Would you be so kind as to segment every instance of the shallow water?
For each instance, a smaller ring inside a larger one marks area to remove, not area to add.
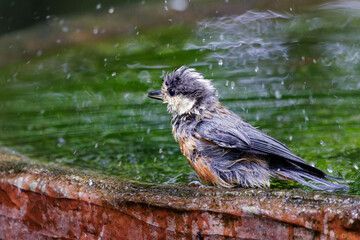
[[[186,65],[194,67],[208,78],[213,79],[222,103],[251,123],[286,144],[297,154],[329,174],[351,180],[351,193],[360,194],[360,80],[360,8],[356,4],[332,2],[295,11],[291,8],[287,11],[253,10],[237,15],[208,18],[190,25],[179,25],[148,30],[140,34],[126,38],[114,38],[53,51],[31,59],[0,69],[0,143],[41,161],[96,171],[142,182],[167,184],[189,182],[193,173],[171,135],[170,117],[166,112],[166,106],[146,97],[146,92],[160,87],[162,75],[176,67]]]

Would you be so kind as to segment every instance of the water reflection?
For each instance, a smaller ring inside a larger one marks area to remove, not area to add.
[[[165,106],[147,99],[145,93],[149,90],[159,88],[164,73],[184,64],[194,66],[214,82],[222,102],[249,122],[285,143],[296,153],[318,167],[334,175],[359,180],[360,112],[359,58],[360,54],[358,22],[360,18],[360,11],[343,3],[327,3],[298,12],[292,11],[248,11],[242,14],[203,19],[193,26],[181,25],[152,30],[125,39],[117,38],[95,43],[90,43],[49,53],[42,53],[30,61],[0,69],[0,141],[5,145],[47,163],[63,164],[145,182],[170,183],[188,182],[192,171],[172,138],[169,119]],[[359,181],[354,181],[351,191],[360,193]]]

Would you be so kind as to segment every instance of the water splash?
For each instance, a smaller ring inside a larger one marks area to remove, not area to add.
[[[286,40],[282,39],[282,35],[276,36],[285,27],[283,21],[294,17],[289,14],[282,14],[271,11],[261,12],[249,11],[239,16],[221,17],[209,20],[205,20],[198,23],[199,26],[197,32],[203,43],[207,43],[202,45],[188,44],[185,49],[190,50],[194,49],[203,50],[210,50],[214,52],[208,55],[208,59],[224,59],[227,67],[243,67],[247,65],[252,65],[262,59],[266,59],[274,61],[284,58],[288,55],[287,52]]]

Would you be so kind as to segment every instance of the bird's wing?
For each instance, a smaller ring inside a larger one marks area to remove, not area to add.
[[[249,136],[251,141],[250,148],[268,154],[279,156],[293,161],[302,163],[308,165],[303,159],[297,156],[284,144],[275,139],[261,131],[256,128],[255,128],[248,124],[243,125],[243,129]]]
[[[238,149],[246,152],[267,155],[279,156],[289,160],[307,165],[310,165],[301,158],[292,153],[291,150],[282,143],[278,141],[259,130],[244,122],[235,121],[213,118],[213,119],[200,122],[197,126],[195,130],[201,138],[214,143],[221,147],[226,148]],[[228,124],[226,124],[227,121],[232,121]]]
[[[212,142],[217,145],[224,148],[235,148],[243,150],[247,150],[250,149],[250,143],[251,145],[250,139],[247,133],[240,128],[234,127],[227,127],[219,121],[202,121],[196,126],[195,130],[201,138],[206,140]]]

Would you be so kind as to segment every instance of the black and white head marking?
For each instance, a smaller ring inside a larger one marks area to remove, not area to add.
[[[193,69],[183,66],[166,75],[163,80],[161,92],[163,96],[164,103],[168,103],[168,111],[173,115],[180,115],[192,113],[197,113],[199,109],[206,108],[206,104],[213,99],[216,98],[214,91],[215,90],[210,80],[204,78],[204,76]]]

